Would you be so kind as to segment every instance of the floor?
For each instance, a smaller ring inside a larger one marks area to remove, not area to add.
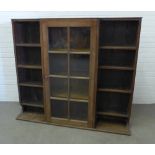
[[[131,128],[132,134],[131,136],[120,135],[100,132],[91,131],[71,128],[63,127],[56,126],[29,122],[16,120],[16,116],[19,114],[21,109],[18,103],[11,103],[7,102],[3,103],[1,101],[0,106],[0,143],[83,143],[94,143],[92,144],[99,143],[155,143],[155,104],[153,105],[134,105],[133,108],[132,118],[131,120],[132,124]]]

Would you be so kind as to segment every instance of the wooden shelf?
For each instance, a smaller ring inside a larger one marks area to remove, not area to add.
[[[136,46],[101,46],[100,49],[111,49],[118,50],[116,49],[121,50],[136,50]]]
[[[99,66],[99,69],[105,69],[118,70],[130,70],[128,71],[132,70],[131,71],[135,69],[132,67],[127,67],[113,66]]]
[[[42,46],[38,43],[18,43],[14,45],[17,45],[15,46],[22,47],[40,47]]]
[[[42,67],[38,65],[17,65],[18,68],[22,68],[33,69],[42,69]]]
[[[44,86],[40,83],[36,82],[22,82],[18,84],[20,85],[19,86],[33,87],[38,87],[42,88]]]
[[[129,127],[128,123],[124,124],[120,123],[115,122],[117,123],[106,121],[98,121],[96,125],[96,130],[101,131],[113,133],[116,133],[121,134],[130,135]]]
[[[97,115],[108,116],[119,117],[128,118],[128,115],[127,114],[123,114],[114,112],[97,112]]]
[[[115,89],[103,88],[99,88],[98,91],[105,92],[110,92],[123,93],[127,93],[129,94],[133,91],[129,90],[117,89]]]
[[[44,107],[43,104],[42,104],[39,102],[40,103],[30,102],[28,103],[21,103],[22,106],[27,106],[36,107],[43,108]]]

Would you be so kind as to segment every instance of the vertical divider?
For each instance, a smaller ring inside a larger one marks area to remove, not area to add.
[[[67,43],[68,43],[67,47],[68,53],[67,51],[68,59],[68,119],[70,119],[70,27],[67,27]]]
[[[44,107],[45,117],[46,121],[50,122],[51,115],[50,96],[49,85],[48,66],[48,52],[45,51],[48,51],[48,46],[47,48],[48,40],[48,31],[46,26],[46,22],[43,20],[41,20],[40,23],[40,30],[41,34],[40,32],[41,38],[41,47],[42,47],[41,51],[42,57],[43,75],[43,81],[44,97]]]

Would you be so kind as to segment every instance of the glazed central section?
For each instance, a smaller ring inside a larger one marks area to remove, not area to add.
[[[91,52],[90,47],[90,27],[48,27],[48,54],[49,60],[48,58],[49,64],[49,83],[50,95],[51,117],[77,120],[88,121],[88,114],[89,92],[89,81],[90,77],[89,74],[90,52]]]

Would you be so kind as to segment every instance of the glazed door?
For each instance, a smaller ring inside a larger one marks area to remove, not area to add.
[[[45,112],[48,121],[58,124],[70,125],[90,127],[94,126],[95,115],[94,113],[95,109],[95,105],[96,71],[96,62],[97,52],[96,48],[97,30],[97,23],[95,20],[67,19],[60,19],[54,20],[41,20],[42,40],[42,44],[44,56],[44,60],[45,92]]]

